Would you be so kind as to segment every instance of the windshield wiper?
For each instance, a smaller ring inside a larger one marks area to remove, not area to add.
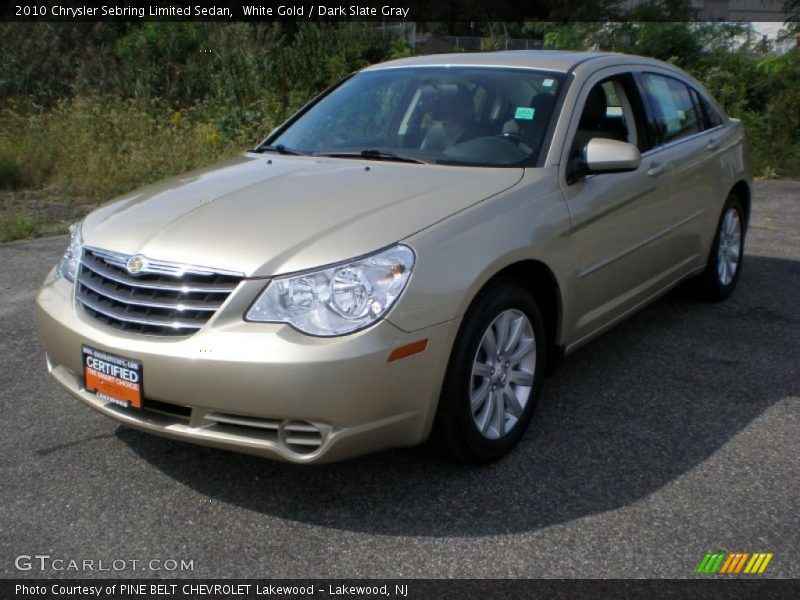
[[[275,145],[263,145],[258,147],[253,150],[259,153],[266,151],[270,151],[277,152],[283,155],[291,155],[306,156],[310,155],[310,153],[290,148],[282,144]]]
[[[355,158],[383,160],[420,164],[430,164],[429,162],[416,157],[406,156],[371,148],[367,148],[357,152],[322,152],[314,153],[314,156],[319,156],[337,158]]]

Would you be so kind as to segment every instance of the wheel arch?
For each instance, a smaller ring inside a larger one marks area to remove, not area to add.
[[[551,375],[556,369],[563,355],[563,347],[558,344],[561,332],[563,311],[561,287],[554,273],[546,263],[533,259],[525,259],[508,264],[499,270],[487,280],[476,294],[475,298],[487,288],[501,279],[511,279],[515,280],[528,290],[535,299],[543,317],[546,335],[547,353],[546,372]]]
[[[729,193],[730,194],[737,196],[742,203],[745,211],[745,217],[746,223],[749,223],[751,212],[751,191],[750,186],[746,180],[738,180],[732,187]]]

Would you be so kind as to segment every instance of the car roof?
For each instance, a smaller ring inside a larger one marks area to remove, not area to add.
[[[467,66],[531,68],[561,72],[567,72],[579,64],[592,59],[603,58],[639,58],[619,54],[598,52],[579,52],[548,50],[516,50],[474,53],[459,53],[426,55],[399,59],[373,65],[364,69],[365,71],[391,68],[429,66]]]
[[[671,64],[652,58],[620,53],[604,52],[581,52],[550,50],[512,50],[504,51],[423,55],[384,62],[365,67],[362,71],[375,71],[398,68],[425,67],[466,66],[504,68],[524,68],[564,73],[573,72],[579,75],[586,76],[599,69],[621,65],[658,67],[690,82],[703,91],[705,95],[710,96],[703,85],[688,73]]]

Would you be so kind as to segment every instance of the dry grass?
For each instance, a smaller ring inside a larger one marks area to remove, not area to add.
[[[203,121],[200,115],[169,111],[156,105],[150,106],[107,98],[79,98],[62,104],[48,112],[6,108],[0,116],[0,188],[35,189],[54,187],[70,195],[95,201],[105,200],[149,182],[230,156],[244,149],[243,140],[225,138],[214,125]]]
[[[0,191],[0,242],[66,233],[70,224],[79,220],[93,208],[94,204],[88,204],[82,199],[66,195],[54,188],[37,190]]]
[[[0,110],[0,242],[61,232],[72,220],[78,219],[96,205],[148,183],[232,156],[253,145],[261,133],[268,130],[269,123],[251,139],[223,134],[210,118],[198,108],[180,113],[153,105],[96,97],[74,99],[46,112],[12,105]]]

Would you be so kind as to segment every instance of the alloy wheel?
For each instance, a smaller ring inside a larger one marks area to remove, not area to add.
[[[536,342],[532,324],[524,313],[515,309],[508,309],[499,314],[484,332],[473,363],[471,375],[470,404],[474,424],[483,437],[490,439],[500,439],[514,427],[527,405],[533,384],[536,364]]]
[[[717,262],[717,274],[720,284],[724,286],[730,285],[737,272],[741,250],[741,222],[739,212],[732,206],[727,211],[720,225]]]

